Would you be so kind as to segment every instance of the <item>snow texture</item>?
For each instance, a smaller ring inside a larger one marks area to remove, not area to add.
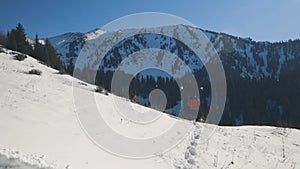
[[[194,130],[188,133],[188,137],[171,150],[163,154],[159,154],[154,158],[135,160],[114,156],[99,148],[87,137],[78,123],[73,102],[72,89],[72,83],[86,85],[78,85],[83,92],[94,92],[95,86],[84,83],[67,75],[60,75],[57,71],[39,63],[34,59],[30,57],[21,62],[14,60],[12,51],[4,49],[4,53],[0,53],[0,77],[1,81],[0,90],[0,134],[0,168],[23,169],[51,168],[64,169],[118,169],[122,168],[127,169],[165,169],[169,168],[184,169],[212,168],[233,169],[246,168],[253,169],[278,168],[293,169],[300,168],[300,131],[293,129],[262,126],[226,127],[217,127],[207,141],[203,142],[202,130],[215,127],[215,126],[201,123],[194,123]],[[28,70],[34,68],[43,71],[41,76],[27,74]],[[97,94],[98,99],[108,102],[112,95],[108,96]],[[125,122],[119,125],[129,128],[130,124]],[[134,107],[138,110],[145,109],[134,103]],[[102,107],[103,111],[113,106],[108,104],[107,107]],[[179,120],[174,118],[165,118],[165,120]],[[124,99],[123,99],[124,104],[132,104]],[[152,131],[150,127],[144,131]],[[131,130],[139,130],[137,127]]]

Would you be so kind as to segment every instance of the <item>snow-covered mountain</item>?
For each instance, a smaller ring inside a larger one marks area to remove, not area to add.
[[[154,28],[148,28],[144,30],[149,30],[153,29],[162,33],[169,32],[174,35],[179,36],[192,36],[200,30],[203,32],[212,43],[220,56],[226,72],[233,72],[241,77],[252,78],[259,78],[275,76],[275,77],[279,77],[283,65],[286,61],[295,59],[300,57],[299,40],[284,42],[273,43],[267,42],[261,42],[255,41],[250,38],[242,38],[233,36],[226,34],[203,30],[199,28],[182,25],[173,25],[175,26],[170,26]],[[62,60],[68,65],[70,59],[71,60],[75,61],[81,49],[86,41],[94,39],[101,35],[108,34],[111,36],[120,32],[108,32],[100,29],[96,29],[87,33],[68,33],[49,38],[52,44],[53,44]],[[132,29],[128,29],[126,30],[119,30],[123,33],[135,31]],[[162,39],[156,42],[160,43],[164,41],[162,36]],[[189,64],[198,64],[190,60]],[[166,45],[166,43],[161,43],[161,46]],[[132,41],[132,43],[138,43],[140,42]]]
[[[223,65],[226,76],[228,93],[227,97],[226,106],[221,122],[222,125],[234,125],[253,124],[283,126],[287,126],[300,128],[300,122],[298,113],[299,107],[296,95],[300,94],[300,80],[298,75],[300,62],[300,40],[292,40],[285,42],[277,42],[275,43],[254,41],[250,38],[241,38],[222,33],[213,32],[194,27],[183,25],[175,25],[162,27],[141,29],[127,29],[114,32],[107,30],[96,29],[87,33],[69,33],[50,38],[51,42],[57,50],[60,57],[67,66],[71,62],[75,62],[81,49],[86,43],[95,44],[99,42],[96,38],[109,40],[112,38],[120,40],[121,44],[115,45],[110,51],[108,57],[113,58],[104,60],[106,66],[105,71],[109,70],[113,71],[128,54],[144,49],[150,46],[154,46],[160,49],[171,51],[183,59],[192,70],[198,72],[197,80],[205,85],[206,91],[204,90],[202,97],[202,107],[208,110],[210,99],[210,94],[207,74],[202,62],[197,59],[179,43],[171,39],[166,38],[163,34],[167,34],[182,39],[186,42],[190,42],[203,34],[208,38],[219,55]],[[187,71],[183,66],[174,62],[170,63],[171,59],[167,57],[152,59],[159,56],[150,56],[147,52],[144,57],[136,58],[134,61],[135,66],[129,66],[133,63],[122,62],[123,67],[129,67],[132,71],[155,64],[156,60],[160,61],[159,65],[162,65],[164,69],[176,72],[181,76]],[[98,61],[97,55],[99,51],[95,51],[87,56],[87,62],[84,66],[94,69],[99,69],[94,67]],[[133,33],[138,34],[127,39],[123,40],[120,35],[129,35]],[[143,34],[143,32],[160,32],[161,36],[156,34],[156,35]],[[143,97],[137,97],[143,103],[147,103],[147,98]],[[173,106],[176,107],[178,100],[174,100]],[[208,62],[210,58],[208,56],[203,62]],[[171,108],[170,111],[177,111]],[[151,40],[148,44],[147,39]]]
[[[112,155],[96,146],[86,135],[80,125],[76,116],[72,91],[72,82],[82,93],[94,93],[95,86],[87,84],[68,75],[61,75],[55,70],[41,64],[30,56],[23,61],[13,59],[17,52],[1,48],[0,59],[0,77],[1,81],[0,90],[0,134],[0,168],[33,169],[47,168],[70,169],[76,169],[107,168],[111,169],[128,168],[162,169],[171,168],[181,169],[214,168],[262,168],[282,168],[291,169],[300,168],[300,134],[299,130],[286,128],[245,126],[241,127],[220,127],[196,122],[193,129],[188,134],[186,138],[175,147],[167,152],[148,159],[133,160]],[[133,134],[137,132],[142,133],[150,130],[154,127],[145,125],[141,128],[128,121],[121,123],[116,123],[116,128],[126,128],[126,132]],[[107,111],[114,106],[111,94],[106,96],[95,92],[95,98],[106,104],[101,109],[103,113]],[[203,131],[210,128],[215,129],[208,141],[203,142]],[[172,118],[165,114],[161,114],[166,123],[176,121],[183,122],[183,120]],[[40,76],[27,73],[32,69],[37,69],[43,71]],[[136,104],[131,105],[137,110],[144,110],[145,108]],[[154,110],[148,109],[150,113],[161,113]],[[132,104],[123,99],[122,104]],[[117,122],[122,117],[114,117]],[[162,128],[165,126],[156,126]]]
[[[78,56],[80,51],[85,43],[85,41],[96,38],[106,32],[100,29],[95,29],[95,30],[85,33],[67,33],[53,37],[49,38],[50,41],[57,51],[58,55],[61,59],[65,65],[69,65],[70,61],[75,63],[75,61]]]

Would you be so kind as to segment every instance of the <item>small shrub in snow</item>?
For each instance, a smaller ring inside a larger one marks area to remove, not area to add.
[[[11,51],[10,50],[9,54],[12,55],[19,54],[17,52]]]
[[[78,82],[80,85],[87,86],[87,84],[82,82]],[[97,89],[96,88],[96,90],[97,90]]]
[[[41,75],[42,73],[43,72],[37,69],[33,69],[28,72],[30,74]]]
[[[102,94],[108,95],[107,89],[106,91],[103,86],[99,85],[99,87],[98,85],[95,91]]]
[[[61,68],[58,73],[64,75],[62,74],[67,74],[66,70],[63,68]]]
[[[104,88],[101,86],[97,86],[96,91],[97,92],[101,93],[102,91],[103,93]]]
[[[16,56],[15,54],[15,59],[19,61],[22,61],[26,58],[28,57],[24,54],[17,54]]]
[[[134,103],[138,103],[137,99],[135,95],[130,95],[129,97],[130,101]]]

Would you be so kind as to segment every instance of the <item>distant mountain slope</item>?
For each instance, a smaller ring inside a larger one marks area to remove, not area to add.
[[[162,27],[144,29],[149,31],[154,30],[162,33],[167,32],[174,35],[179,36],[188,41],[193,37],[198,36],[197,33],[200,29],[212,43],[219,55],[224,68],[227,80],[227,98],[225,110],[220,125],[243,125],[247,124],[285,126],[300,128],[300,116],[298,112],[300,106],[297,102],[300,89],[300,40],[292,40],[285,42],[269,43],[271,42],[259,42],[246,38],[242,38],[229,35],[222,33],[218,33],[184,25],[177,25]],[[107,32],[103,30],[97,29],[87,33],[69,33],[50,38],[51,43],[55,46],[60,57],[67,66],[71,62],[75,62],[79,53],[83,46],[88,41],[93,43],[93,39],[100,36],[105,38],[116,37],[121,33],[128,34],[133,31],[137,32],[140,30],[134,29],[121,30],[117,32]],[[202,120],[206,116],[210,106],[210,83],[202,63],[195,59],[191,56],[183,54],[186,51],[179,45],[169,40],[165,40],[165,36],[156,36],[155,45],[162,49],[177,49],[177,54],[185,60],[189,67],[197,72],[197,79],[201,87],[205,89],[200,93],[202,100],[201,104]],[[148,35],[139,35],[129,38],[126,43],[132,51],[147,47],[142,40],[149,38]],[[122,46],[115,46],[111,51],[119,57],[106,61],[106,65],[116,69],[119,63],[118,60],[122,60],[126,55]],[[177,97],[169,102],[167,112],[174,114],[178,114],[178,102],[180,101]],[[140,103],[147,106],[149,103],[147,96],[148,92],[141,91],[136,94]],[[105,82],[104,86],[110,91],[110,81],[113,70],[111,68],[111,72],[101,76],[106,78],[98,80]],[[153,62],[150,56],[148,60],[137,60],[137,67],[142,67]],[[89,57],[87,67],[93,65],[97,62],[97,56],[93,54]],[[185,73],[183,68],[177,67],[177,71]],[[167,66],[174,63],[161,63]],[[169,91],[177,91],[171,88],[167,93],[172,93]],[[146,86],[146,88],[151,88],[151,86]],[[167,86],[171,84],[163,84]]]
[[[103,34],[105,32],[99,29],[97,29],[86,33],[67,33],[53,37],[49,38],[49,39],[51,43],[55,48],[62,61],[67,65],[70,63],[70,59],[73,63],[74,62],[79,54],[80,51],[85,43],[86,40],[89,40],[97,37]]]
[[[271,77],[272,76],[279,77],[283,64],[287,61],[300,57],[300,40],[296,40],[285,42],[272,43],[268,42],[258,42],[248,38],[243,38],[232,36],[227,34],[214,32],[200,29],[200,28],[191,27],[183,25],[177,25],[175,26],[171,26],[155,28],[148,28],[151,29],[157,29],[162,32],[167,31],[172,31],[175,33],[180,35],[180,30],[190,29],[191,33],[195,30],[202,30],[212,43],[219,54],[227,71],[233,71],[242,77],[253,78]],[[82,47],[85,43],[85,41],[93,39],[106,33],[104,30],[97,29],[86,33],[68,33],[49,38],[52,44],[56,49],[62,60],[68,65],[68,60],[72,59],[75,61]],[[130,30],[120,30],[125,32]],[[113,34],[111,31],[107,34]]]

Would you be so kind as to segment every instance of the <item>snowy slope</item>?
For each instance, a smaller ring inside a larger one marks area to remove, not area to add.
[[[39,168],[47,167],[64,169],[116,169],[123,168],[138,169],[142,168],[159,169],[175,168],[179,169],[214,168],[283,168],[300,168],[300,131],[293,129],[287,129],[271,127],[218,127],[208,141],[203,143],[201,132],[205,129],[213,128],[216,126],[197,123],[194,128],[180,144],[168,152],[149,159],[133,160],[115,156],[100,149],[88,139],[80,126],[77,119],[73,102],[72,89],[72,83],[79,84],[79,81],[67,75],[60,75],[57,71],[40,64],[34,59],[30,57],[21,62],[13,59],[13,52],[5,49],[5,53],[0,53],[0,77],[1,81],[0,90],[0,134],[0,167],[4,156],[10,158],[16,158],[26,163],[35,165]],[[104,112],[114,105],[111,104],[112,95],[107,96],[95,93],[95,97],[107,103],[107,107],[101,107]],[[152,125],[141,129],[133,126],[129,131],[133,134],[153,130]],[[91,85],[75,85],[83,92],[92,92],[96,88]],[[42,76],[25,74],[33,67],[42,71]],[[128,129],[132,126],[127,123],[115,124],[116,129],[121,128]],[[165,123],[179,121],[164,114],[163,119]],[[132,105],[138,110],[146,109],[138,105]],[[123,104],[132,104],[124,99]],[[180,119],[179,122],[190,123]],[[153,110],[149,113],[160,113]]]
[[[0,147],[38,156],[44,156],[51,165],[57,168],[64,168],[69,165],[73,168],[81,169],[100,168],[102,167],[107,168],[140,168],[145,165],[155,168],[166,168],[167,166],[160,163],[161,159],[154,159],[139,161],[123,159],[106,153],[93,144],[86,136],[80,126],[76,117],[75,110],[72,98],[72,77],[65,75],[58,75],[57,71],[40,64],[33,58],[27,58],[24,62],[19,62],[13,59],[12,55],[0,53],[0,57],[1,73],[0,72],[1,83],[0,90],[2,94],[0,97],[0,115],[1,119],[0,130]],[[43,71],[42,76],[30,75],[24,73],[33,68],[36,68]],[[86,92],[92,92],[95,86],[82,86]]]

